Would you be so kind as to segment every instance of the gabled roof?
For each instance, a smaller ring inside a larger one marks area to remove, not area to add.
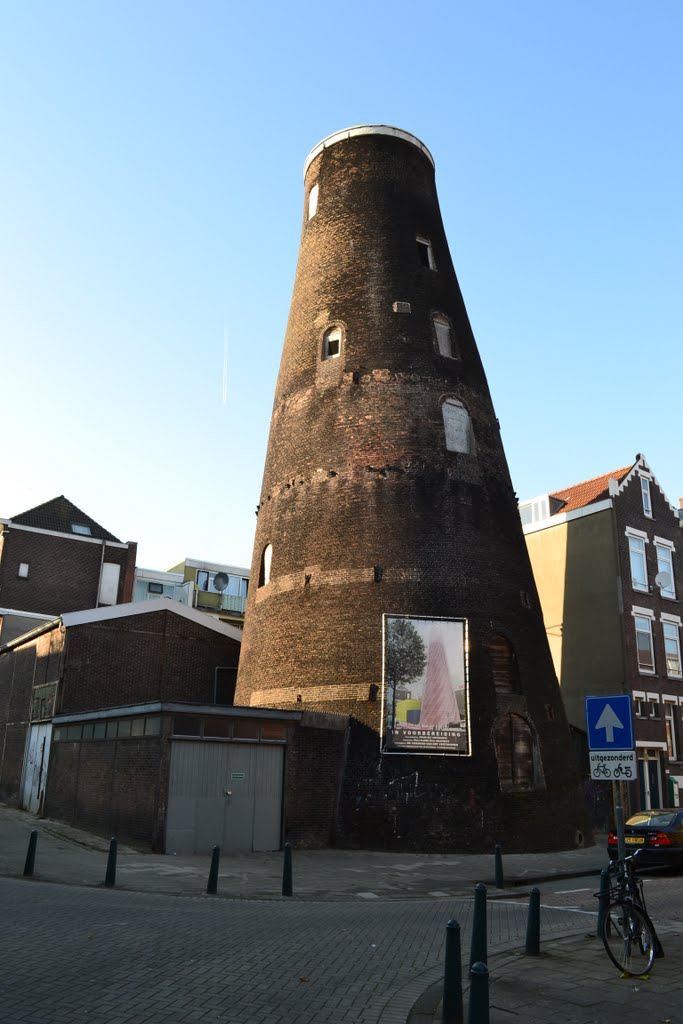
[[[146,615],[162,611],[186,619],[223,636],[242,643],[242,631],[205,613],[165,598],[103,607],[67,613],[53,618],[22,635],[0,646],[0,655],[60,626],[67,628],[84,624]]]
[[[121,544],[120,540],[87,515],[63,495],[61,495],[11,518],[10,523],[77,536],[88,536]],[[81,530],[74,530],[74,526],[85,528]]]
[[[568,512],[607,498],[609,494],[609,480],[614,479],[619,485],[630,472],[634,464],[630,465],[558,491],[549,493],[549,497],[554,498],[564,503],[556,512]]]

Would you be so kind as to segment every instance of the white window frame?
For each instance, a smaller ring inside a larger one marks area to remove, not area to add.
[[[642,503],[643,505],[643,514],[648,518],[653,518],[651,495],[650,486],[650,479],[640,474]]]
[[[675,548],[674,543],[663,538],[655,537],[654,542],[657,559],[657,573],[665,572],[671,577],[671,587],[667,590],[659,588],[660,595],[665,599],[670,600],[676,600],[676,592],[673,565],[673,555]]]
[[[426,247],[427,252],[428,266],[425,265],[420,258],[420,265],[433,271],[437,270],[431,241],[427,238],[417,234],[416,239],[416,245]]]
[[[121,566],[117,563],[113,563],[104,561],[101,567],[100,582],[98,598],[98,605],[104,605],[109,606],[116,605],[118,597],[118,592],[121,570]]]
[[[322,357],[324,361],[339,358],[341,354],[343,333],[341,327],[335,326],[325,331],[323,338],[323,344]],[[331,350],[336,342],[336,351]]]
[[[639,609],[633,608],[632,612],[634,623],[636,646],[636,655],[639,674],[644,675],[656,675],[656,669],[652,631],[652,620],[655,614],[645,609]],[[638,632],[647,634],[649,638],[649,643],[652,667],[644,666],[641,662],[638,643]],[[638,619],[647,624],[647,629],[639,628]]]
[[[677,698],[673,697],[669,699],[663,696],[664,714],[664,719],[666,731],[667,747],[668,756],[670,760],[678,760],[677,716],[678,712],[678,702]]]
[[[657,693],[648,692],[646,695],[648,708],[648,713],[647,717],[657,720],[659,720],[661,716],[660,711],[660,695]]]
[[[645,692],[639,691],[632,691],[633,710],[634,716],[638,718],[646,717],[645,712],[646,697]]]
[[[629,558],[632,589],[637,591],[646,593],[649,592],[646,551],[646,546],[649,542],[646,534],[632,528],[627,528],[626,531],[629,547]],[[641,583],[636,580],[634,573],[634,560],[642,556],[642,565],[644,577],[644,583]]]
[[[681,658],[680,629],[681,625],[680,617],[668,616],[663,613],[661,618],[664,648],[667,676],[671,678],[683,678],[683,664]],[[675,643],[678,662],[678,671],[669,671],[669,655],[667,649],[667,641]],[[667,627],[669,631],[669,637],[667,637]]]
[[[448,317],[439,311],[432,314],[432,322],[436,338],[437,350],[441,356],[452,359],[454,356],[453,331],[451,323]],[[448,351],[443,351],[445,347]]]
[[[441,404],[446,447],[447,451],[470,455],[474,454],[474,441],[471,418],[467,409],[462,402],[455,398],[450,397],[443,400]],[[466,447],[458,446],[458,437],[464,433]],[[447,409],[459,410],[459,414],[447,412]]]
[[[260,575],[258,585],[260,587],[268,585],[271,579],[271,573],[273,549],[271,543],[268,543],[264,548],[262,552],[261,558]]]
[[[77,535],[92,537],[92,531],[90,526],[85,524],[75,523],[71,523],[71,532]]]
[[[317,181],[311,188],[309,194],[308,199],[307,220],[311,219],[316,215],[317,211],[319,192],[319,185]]]

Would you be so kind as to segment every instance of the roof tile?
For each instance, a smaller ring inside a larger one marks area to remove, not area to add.
[[[608,497],[609,491],[609,479],[615,479],[620,483],[633,467],[632,463],[631,465],[552,493],[550,497],[563,501],[563,506],[557,511],[562,513],[583,507]]]

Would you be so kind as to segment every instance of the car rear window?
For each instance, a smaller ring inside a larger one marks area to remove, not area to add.
[[[679,816],[677,812],[670,812],[651,815],[641,814],[636,815],[629,819],[626,823],[630,828],[664,828],[673,826],[676,822]]]

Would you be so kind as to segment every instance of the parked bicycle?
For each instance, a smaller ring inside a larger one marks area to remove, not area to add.
[[[615,965],[626,976],[647,974],[652,967],[655,957],[660,957],[664,954],[653,924],[647,912],[643,888],[643,881],[637,876],[634,863],[640,850],[622,860],[613,861],[610,865],[610,887],[602,924],[602,938],[607,954]]]

